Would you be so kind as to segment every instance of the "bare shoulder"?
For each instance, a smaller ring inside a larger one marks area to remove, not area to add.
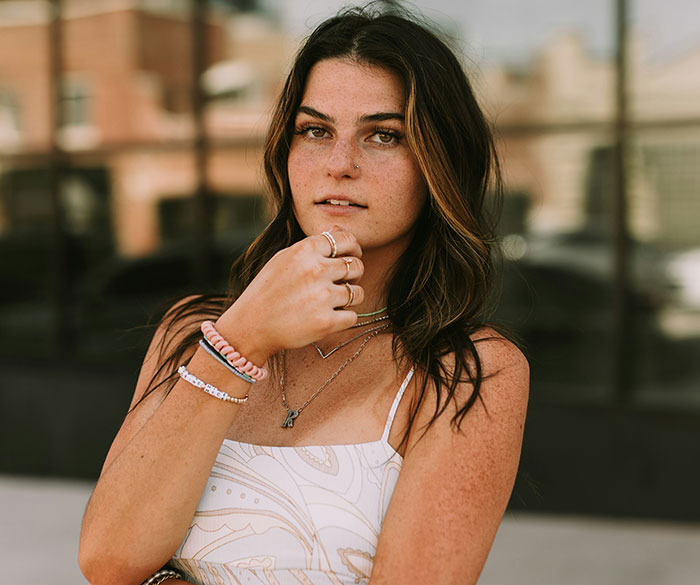
[[[465,419],[491,414],[496,415],[500,413],[515,417],[519,420],[524,417],[529,395],[529,364],[524,354],[514,343],[492,328],[484,327],[470,336],[478,355],[480,367],[480,381],[477,400],[469,411]],[[467,364],[472,376],[471,380],[463,375],[452,399],[442,416],[434,421],[437,426],[450,427],[452,418],[470,397],[474,390],[473,382],[477,369],[472,357],[467,355]],[[418,411],[416,421],[425,424],[434,418],[435,401],[428,399]],[[441,359],[447,373],[453,372],[455,364],[455,355],[449,354]]]
[[[471,336],[476,348],[481,363],[483,378],[480,394],[486,404],[504,400],[516,406],[526,407],[529,391],[529,364],[524,354],[516,345],[492,328],[483,328]],[[472,391],[468,383],[462,391]]]
[[[435,417],[435,400],[424,400],[417,410],[414,424],[408,438],[406,453],[399,478],[380,536],[372,579],[377,584],[399,582],[409,584],[431,582],[451,584],[476,583],[510,497],[519,462],[528,397],[529,371],[527,360],[515,345],[493,330],[484,328],[472,336],[482,367],[483,374],[478,397],[462,417],[458,416],[474,390],[473,382],[463,377],[443,412]],[[446,356],[442,362],[448,372],[454,368],[454,356]],[[407,567],[405,558],[413,559]]]
[[[470,336],[477,349],[486,375],[491,375],[503,370],[508,370],[529,376],[529,367],[527,359],[520,349],[511,341],[495,330],[489,327],[485,327]]]

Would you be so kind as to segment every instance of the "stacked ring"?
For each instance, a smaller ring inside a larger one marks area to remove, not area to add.
[[[325,237],[330,244],[331,248],[330,258],[335,258],[337,254],[337,243],[335,239],[331,233],[327,231],[323,231],[321,235]]]
[[[346,282],[342,283],[345,285],[347,289],[349,294],[347,303],[345,304],[343,308],[347,308],[348,307],[353,303],[355,296],[355,294],[351,286],[351,285]]]
[[[344,280],[348,277],[352,263],[353,258],[347,257],[343,257],[342,260],[343,260],[345,264],[346,270],[345,274],[342,280]]]

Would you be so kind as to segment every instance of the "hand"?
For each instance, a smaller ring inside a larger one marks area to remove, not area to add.
[[[275,254],[235,302],[216,322],[218,331],[252,361],[256,364],[280,350],[302,347],[331,333],[345,329],[356,323],[357,316],[354,311],[344,310],[351,296],[345,282],[358,280],[365,271],[361,259],[362,252],[358,242],[351,233],[336,227],[330,232],[337,243],[336,258],[330,258],[331,245],[324,235],[312,235]],[[364,300],[364,291],[358,284],[351,284],[353,296],[350,306],[359,305]]]

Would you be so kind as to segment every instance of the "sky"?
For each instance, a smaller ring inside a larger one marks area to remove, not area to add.
[[[588,50],[594,55],[606,56],[612,53],[614,30],[614,0],[410,0],[427,17],[441,25],[464,42],[467,56],[481,64],[506,60],[512,63],[526,62],[533,57],[538,47],[545,43],[554,33],[564,29],[574,29],[579,31]],[[663,60],[693,48],[700,48],[700,0],[630,0],[630,19],[634,29],[642,33],[645,48],[644,59]],[[282,16],[292,34],[303,36],[309,29],[347,3],[341,0],[267,0]]]

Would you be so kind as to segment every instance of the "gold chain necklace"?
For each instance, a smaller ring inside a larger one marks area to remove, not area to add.
[[[385,315],[380,317],[361,322],[358,321],[358,322],[350,327],[351,329],[354,328],[358,328],[364,326],[381,321],[384,321],[389,319],[389,315]]]
[[[294,421],[300,414],[305,407],[312,401],[353,361],[358,357],[364,348],[371,339],[380,333],[382,329],[388,328],[388,324],[373,330],[364,340],[356,352],[350,357],[304,402],[301,406],[296,409],[291,409],[287,401],[285,391],[285,379],[287,374],[286,363],[286,352],[282,351],[282,373],[280,379],[280,383],[282,403],[286,410],[286,414],[281,426],[284,428],[292,428],[294,425]]]

